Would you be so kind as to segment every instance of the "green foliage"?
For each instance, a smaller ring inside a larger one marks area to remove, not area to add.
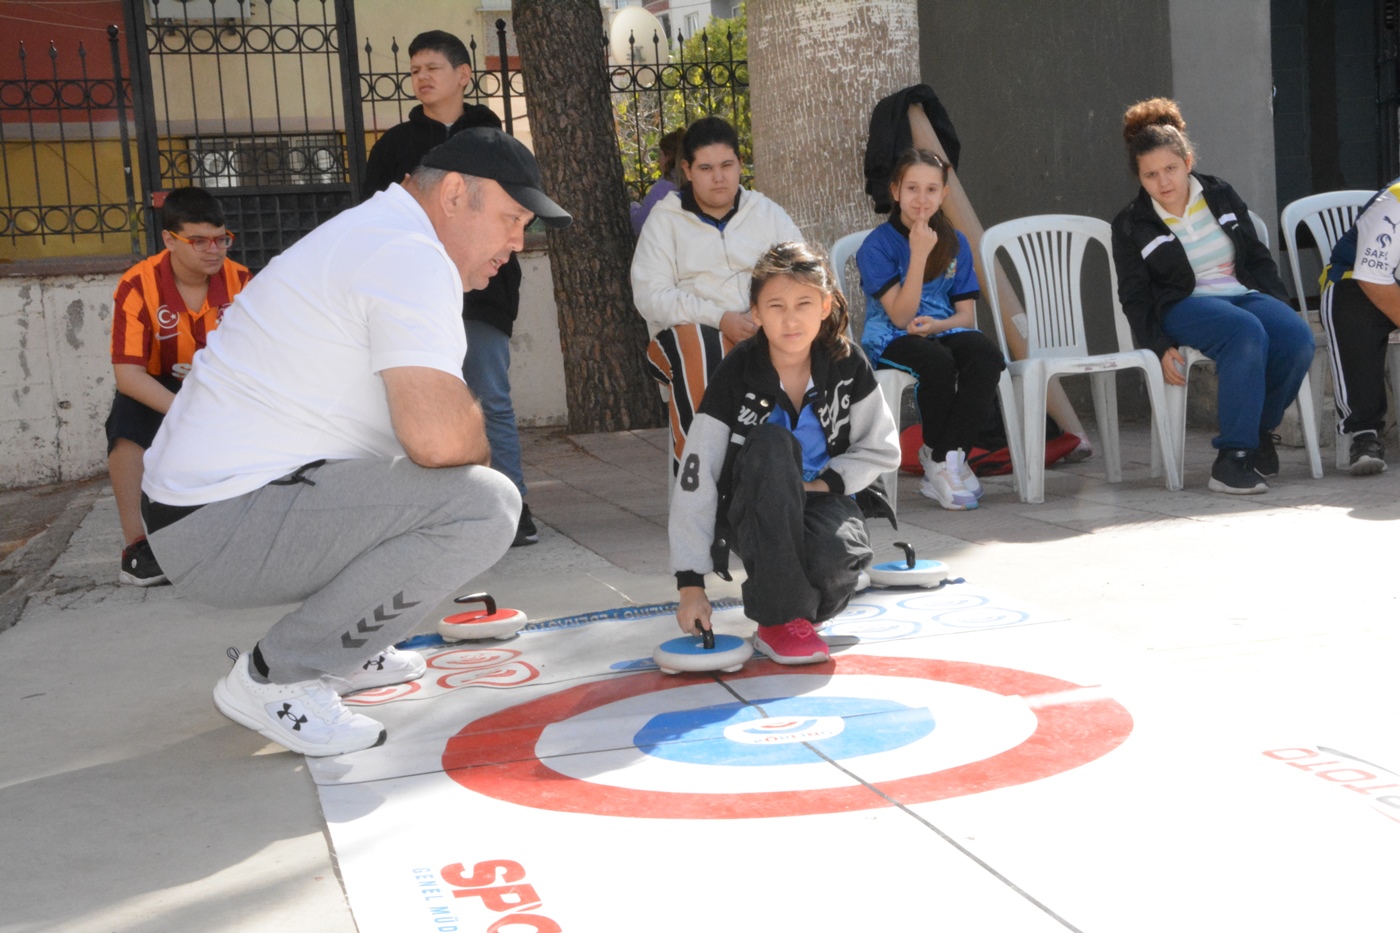
[[[706,115],[721,116],[736,127],[745,184],[752,175],[751,119],[749,105],[746,12],[742,5],[737,16],[727,19],[713,19],[699,35],[685,37],[682,45],[671,44],[669,64],[659,69],[652,66],[617,66],[612,72],[614,112],[628,195],[638,201],[659,177],[659,139],[667,133]]]

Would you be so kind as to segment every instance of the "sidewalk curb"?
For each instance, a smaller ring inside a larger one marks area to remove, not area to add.
[[[89,483],[75,493],[59,515],[50,525],[0,562],[0,571],[14,575],[16,579],[12,586],[0,594],[0,633],[18,624],[31,594],[46,581],[52,568],[67,547],[74,533],[98,499],[110,492],[106,483]]]

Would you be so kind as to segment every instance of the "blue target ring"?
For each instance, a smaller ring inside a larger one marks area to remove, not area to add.
[[[934,730],[936,723],[928,708],[916,708],[894,701],[874,698],[797,696],[759,700],[752,704],[729,703],[654,715],[636,734],[633,741],[641,752],[663,759],[691,764],[731,766],[772,766],[810,764],[823,760],[822,755],[837,760],[895,750],[922,739]]]

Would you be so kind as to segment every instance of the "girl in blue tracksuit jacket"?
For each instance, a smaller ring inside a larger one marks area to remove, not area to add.
[[[672,559],[680,593],[677,621],[687,634],[710,626],[711,608],[702,584],[705,572],[726,573],[729,550],[741,558],[748,576],[742,588],[746,614],[759,624],[754,648],[781,664],[807,664],[828,660],[827,647],[813,626],[843,611],[872,555],[861,510],[890,515],[880,476],[899,465],[896,427],[864,356],[846,339],[847,308],[826,258],[805,244],[789,242],[770,248],[753,267],[750,313],[760,330],[726,356],[711,379],[686,440],[672,501],[669,528]]]

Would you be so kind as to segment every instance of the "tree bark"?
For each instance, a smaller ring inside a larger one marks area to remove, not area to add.
[[[657,389],[644,370],[647,328],[634,307],[630,283],[630,262],[634,244],[605,67],[602,12],[596,0],[512,0],[513,23],[520,54],[533,142],[547,193],[574,216],[572,226],[562,231],[548,230],[548,248],[559,318],[570,432],[583,433],[654,427],[665,423]]]
[[[884,218],[874,213],[864,190],[863,160],[871,113],[879,99],[919,82],[919,32],[916,0],[764,0],[747,4],[755,184],[785,209],[810,240],[828,249],[840,236],[875,226]]]

